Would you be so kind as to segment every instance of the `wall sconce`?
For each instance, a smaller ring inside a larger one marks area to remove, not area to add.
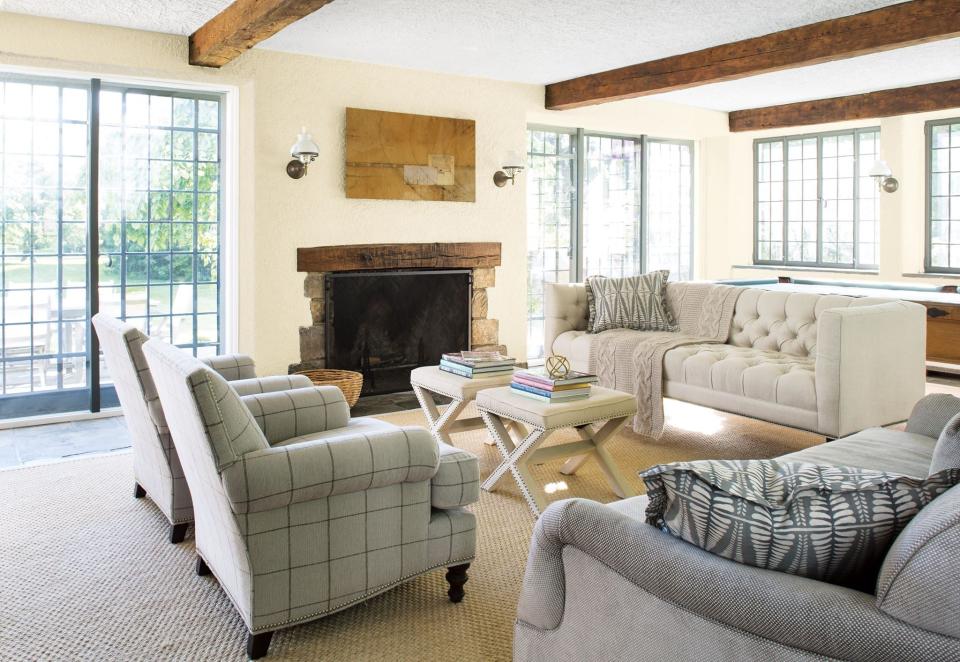
[[[286,170],[287,174],[294,179],[299,179],[307,174],[308,165],[314,161],[318,155],[319,149],[316,143],[312,140],[312,136],[307,132],[306,127],[302,127],[295,144],[291,147],[290,154],[295,158],[287,163]]]
[[[879,190],[891,193],[896,192],[899,187],[899,183],[897,179],[892,176],[892,171],[888,164],[883,159],[878,159],[869,171],[869,176],[873,177],[877,183]]]
[[[497,187],[504,187],[508,181],[514,184],[516,175],[524,170],[524,160],[518,151],[510,150],[505,156],[502,162],[502,169],[495,172],[493,176],[493,181]]]

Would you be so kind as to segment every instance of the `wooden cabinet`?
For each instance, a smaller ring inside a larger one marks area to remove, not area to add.
[[[927,338],[926,353],[928,361],[942,363],[960,364],[960,305],[928,302],[923,302],[927,310]]]

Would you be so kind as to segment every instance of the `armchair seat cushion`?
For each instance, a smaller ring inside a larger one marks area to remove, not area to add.
[[[447,509],[468,505],[477,501],[479,497],[479,465],[477,456],[465,451],[439,442],[440,461],[438,470],[431,480],[431,504],[434,508]]]
[[[817,411],[815,358],[728,344],[695,344],[678,347],[667,352],[664,358],[664,373],[666,381],[689,385],[809,411]]]
[[[783,462],[778,460],[720,460],[677,463],[658,466],[643,473],[649,499],[647,522],[711,553],[742,563],[872,591],[879,567],[894,538],[924,506],[960,480],[960,469],[921,479],[855,468]]]

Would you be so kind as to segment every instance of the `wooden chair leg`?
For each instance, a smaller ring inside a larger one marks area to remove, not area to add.
[[[463,587],[468,580],[467,569],[470,567],[470,563],[449,567],[446,575],[446,579],[450,586],[448,593],[449,598],[451,602],[456,603],[461,602],[465,594]]]
[[[273,631],[269,631],[255,634],[252,633],[248,635],[247,644],[247,654],[249,659],[254,660],[264,657],[267,653],[273,636]]]
[[[146,492],[139,483],[135,483],[134,498],[138,499],[142,498],[146,496]]]
[[[198,556],[196,562],[196,574],[199,576],[203,576],[210,575],[211,571],[205,562],[202,557]]]
[[[185,538],[185,537],[189,523],[180,523],[171,525],[170,534],[170,542],[174,544],[181,543]]]

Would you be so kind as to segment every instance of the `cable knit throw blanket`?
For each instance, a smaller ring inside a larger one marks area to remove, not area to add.
[[[666,302],[679,327],[677,332],[650,332],[619,329],[602,332],[593,339],[590,351],[590,370],[598,375],[599,384],[604,387],[636,393],[638,411],[632,427],[637,433],[658,438],[662,432],[664,421],[662,398],[663,372],[663,359],[668,350],[685,345],[708,343],[723,343],[727,340],[736,302],[743,288],[717,284],[680,282],[667,284]]]

